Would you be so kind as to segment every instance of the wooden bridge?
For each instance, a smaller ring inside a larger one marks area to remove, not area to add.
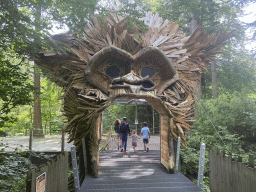
[[[120,191],[124,192],[135,191],[144,191],[151,192],[155,191],[164,192],[168,191],[177,192],[202,192],[202,190],[186,177],[180,173],[174,174],[169,174],[165,167],[160,163],[160,150],[153,150],[146,152],[140,150],[135,153],[133,152],[128,152],[125,156],[119,151],[115,151],[104,151],[100,153],[99,174],[99,178],[92,178],[88,176],[84,180],[80,191],[93,192],[103,191],[110,192]]]

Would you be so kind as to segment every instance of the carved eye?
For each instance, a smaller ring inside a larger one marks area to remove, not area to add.
[[[106,69],[106,74],[111,77],[114,78],[119,76],[120,71],[118,67],[116,66],[111,66]]]
[[[146,77],[147,75],[151,78],[153,75],[154,77],[155,72],[153,68],[150,68],[146,67],[142,69],[141,74],[142,77]]]

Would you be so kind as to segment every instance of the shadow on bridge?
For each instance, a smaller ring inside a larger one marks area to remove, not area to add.
[[[91,192],[104,191],[112,192],[119,191],[125,192],[134,191],[148,191],[146,192],[154,191],[167,192],[165,191],[180,192],[202,192],[202,190],[186,177],[180,173],[174,174],[169,174],[164,166],[160,162],[160,150],[152,150],[148,152],[140,151],[140,150],[135,152],[137,153],[127,151],[127,155],[123,155],[120,151],[104,151],[100,153],[99,178],[92,178],[87,176],[84,181],[81,187],[81,191]]]

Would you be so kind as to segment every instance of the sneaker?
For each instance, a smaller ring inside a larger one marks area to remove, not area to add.
[[[146,150],[143,152],[148,152]]]
[[[147,148],[147,152],[149,152],[149,148]]]

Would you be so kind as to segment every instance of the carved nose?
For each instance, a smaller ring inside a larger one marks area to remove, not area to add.
[[[136,74],[135,75],[134,71],[132,71],[126,75],[125,76],[116,78],[112,80],[112,84],[110,87],[111,89],[118,88],[128,88],[134,93],[138,93],[140,90],[149,91],[154,89],[156,85],[149,77],[149,76],[142,78]]]

